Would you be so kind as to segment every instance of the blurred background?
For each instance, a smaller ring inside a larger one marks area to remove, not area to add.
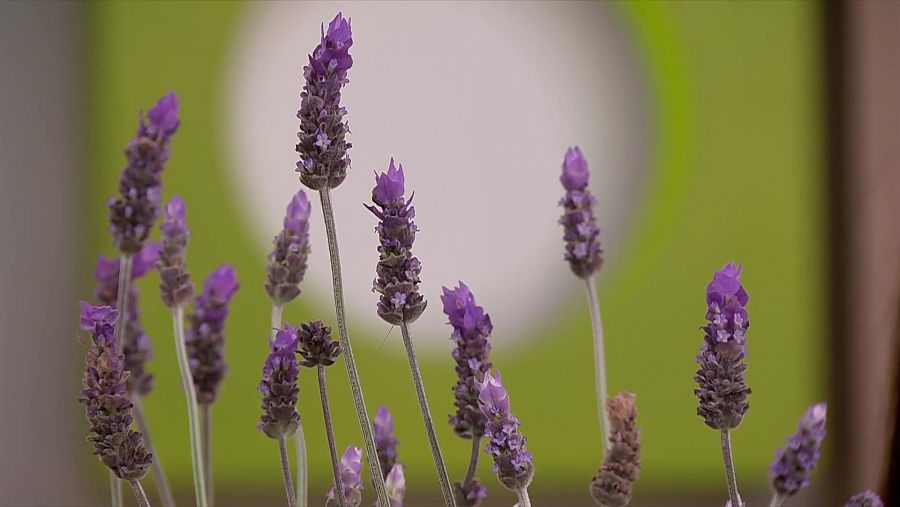
[[[241,286],[227,324],[228,376],[214,411],[213,455],[218,505],[277,505],[283,501],[275,442],[255,429],[270,303],[263,290],[266,257],[289,198],[301,186],[293,172],[302,68],[325,23],[339,10],[353,19],[355,63],[344,96],[351,128],[353,170],[334,196],[347,290],[349,323],[370,413],[385,404],[395,416],[410,506],[439,506],[437,485],[398,332],[377,318],[371,285],[377,256],[374,218],[365,210],[376,170],[384,170],[392,156],[403,164],[418,207],[416,252],[424,265],[423,292],[432,304],[414,328],[434,417],[441,424],[452,410],[453,348],[439,301],[440,287],[465,280],[494,321],[492,360],[502,373],[538,469],[532,494],[536,505],[592,505],[586,486],[603,459],[594,398],[590,325],[582,287],[562,259],[558,174],[566,147],[579,144],[590,164],[606,260],[598,281],[606,337],[610,390],[637,392],[643,464],[633,505],[721,505],[726,497],[717,435],[696,415],[693,377],[705,310],[704,289],[714,270],[732,260],[743,264],[753,326],[748,334],[751,411],[733,436],[738,482],[750,505],[767,504],[767,465],[808,404],[829,403],[829,432],[812,487],[790,502],[797,506],[840,505],[851,493],[868,487],[885,493],[900,482],[890,464],[895,406],[900,275],[900,169],[900,59],[900,3],[734,2],[361,3],[167,2],[141,3],[8,2],[0,4],[0,292],[3,349],[0,370],[0,505],[105,505],[108,475],[84,441],[86,422],[77,401],[84,359],[77,335],[77,300],[91,298],[96,256],[115,254],[107,230],[106,200],[113,195],[138,114],[171,89],[180,96],[182,122],[164,178],[164,197],[184,196],[192,231],[189,268],[198,283],[222,261],[236,265]],[[157,297],[157,277],[140,280],[145,328],[154,341],[156,388],[144,401],[155,445],[183,505],[193,502],[187,426],[167,311]],[[287,321],[335,320],[319,204],[314,200],[311,261],[303,295],[285,309]],[[300,408],[310,452],[311,505],[318,505],[331,480],[314,377],[303,372]],[[329,371],[338,447],[362,443],[342,365]],[[437,429],[453,480],[464,474],[470,445],[443,423]],[[513,504],[482,458],[478,474],[491,491],[487,505]]]

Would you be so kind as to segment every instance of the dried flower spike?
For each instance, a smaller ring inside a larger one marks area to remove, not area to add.
[[[110,199],[108,203],[110,223],[110,228],[116,248],[125,255],[138,253],[149,235],[158,216],[161,191],[161,176],[169,156],[169,141],[179,126],[177,97],[171,92],[159,100],[148,112],[146,120],[140,113],[136,135],[129,143],[125,151],[127,166],[122,170],[119,182],[120,197]]]
[[[589,173],[587,162],[578,147],[568,148],[563,165],[560,180],[566,192],[559,202],[564,210],[559,222],[564,228],[565,260],[569,262],[571,270],[580,278],[587,278],[600,269],[603,262],[601,246],[599,240],[600,229],[597,225],[593,209],[597,201],[588,189]]]
[[[351,161],[346,151],[353,145],[344,138],[350,129],[344,118],[348,111],[340,105],[342,87],[348,82],[347,73],[353,62],[349,50],[353,43],[350,21],[338,13],[328,26],[327,32],[323,29],[320,43],[309,57],[309,63],[304,68],[305,84],[301,93],[301,106],[297,116],[300,120],[299,142],[295,147],[300,156],[296,170],[300,175],[300,181],[313,190],[337,187],[345,178]]]
[[[308,256],[310,252],[309,237],[309,219],[311,211],[311,205],[304,191],[300,190],[294,196],[288,205],[283,223],[283,229],[273,240],[273,249],[269,256],[269,264],[267,268],[267,279],[265,287],[267,293],[276,305],[282,305],[295,299],[301,292],[299,286],[303,279],[307,268]]]
[[[271,438],[278,439],[290,436],[295,432],[299,424],[299,415],[296,409],[299,393],[297,382],[299,371],[295,352],[297,344],[296,328],[286,325],[276,336],[270,347],[270,353],[264,364],[263,377],[259,385],[259,390],[263,395],[262,406],[263,412],[258,428]]]
[[[82,329],[91,333],[92,340],[88,345],[86,359],[86,369],[83,381],[83,388],[79,402],[86,406],[86,413],[90,426],[88,441],[94,445],[94,453],[120,479],[132,481],[143,477],[152,464],[153,457],[145,447],[142,434],[132,429],[132,404],[128,396],[126,387],[128,372],[124,370],[124,357],[116,352],[115,323],[120,315],[113,307],[95,307],[81,301],[80,323]]]
[[[389,323],[396,325],[414,322],[423,312],[427,303],[419,292],[421,264],[411,251],[418,228],[414,222],[415,208],[404,198],[405,182],[402,164],[397,169],[392,158],[388,170],[376,175],[376,184],[372,192],[372,199],[374,206],[365,205],[379,220],[375,230],[379,234],[380,244],[378,250],[380,257],[376,270],[376,277],[373,283],[373,290],[381,295],[376,309],[380,317]]]
[[[382,473],[387,480],[388,475],[397,463],[397,446],[399,442],[395,434],[393,417],[389,411],[385,406],[380,406],[373,421],[373,428],[377,451]]]
[[[519,430],[520,422],[510,411],[510,401],[499,374],[495,378],[489,371],[484,374],[484,380],[479,383],[479,405],[486,418],[485,435],[489,440],[486,451],[494,460],[493,470],[504,487],[517,492],[527,489],[533,479],[534,469],[531,454],[525,446],[527,439]]]
[[[230,265],[224,264],[209,275],[204,282],[202,293],[194,299],[194,314],[188,315],[188,327],[186,331],[186,346],[198,403],[203,404],[211,404],[216,400],[219,387],[227,371],[224,355],[225,351],[224,325],[229,311],[229,302],[240,286],[236,278],[236,269]]]
[[[174,308],[179,306],[193,296],[194,288],[190,279],[190,275],[186,268],[186,249],[189,233],[186,221],[186,208],[180,196],[175,196],[164,208],[164,220],[162,226],[162,248],[159,254],[158,268],[161,281],[160,287],[162,300],[167,307]]]
[[[707,285],[706,298],[708,309],[706,315],[707,325],[702,328],[705,334],[703,344],[696,360],[700,367],[694,379],[699,385],[694,392],[699,402],[697,412],[712,429],[726,430],[736,428],[741,422],[749,407],[747,399],[751,391],[745,382],[744,373],[747,367],[744,361],[747,355],[746,332],[749,326],[748,314],[745,308],[749,298],[739,280],[741,268],[730,262],[714,274],[713,280]]]
[[[810,407],[801,418],[798,424],[796,433],[787,438],[787,445],[778,449],[770,469],[770,484],[775,494],[780,497],[792,496],[810,484],[812,471],[816,465],[820,455],[820,449],[826,433],[826,403],[819,403]]]
[[[363,487],[361,474],[362,468],[362,449],[351,445],[347,447],[340,460],[339,466],[342,488],[342,494],[345,507],[357,507],[361,504]],[[328,493],[326,499],[326,507],[337,507],[339,504],[334,487]]]
[[[333,364],[341,353],[341,344],[337,341],[333,340],[330,327],[325,325],[321,320],[304,323],[296,330],[298,339],[297,344],[297,351],[302,358],[300,364],[306,367],[329,366]]]
[[[880,497],[873,491],[864,491],[851,497],[844,507],[884,507],[884,504]]]
[[[590,484],[590,494],[597,504],[606,507],[625,507],[631,501],[634,483],[637,480],[640,468],[640,431],[636,423],[637,414],[634,394],[622,392],[614,397],[608,397],[606,401],[611,423],[610,443],[603,464]]]

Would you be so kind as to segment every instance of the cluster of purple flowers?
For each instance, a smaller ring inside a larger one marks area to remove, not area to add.
[[[787,497],[795,494],[810,484],[812,471],[819,459],[821,446],[826,434],[826,403],[818,403],[809,408],[801,418],[798,424],[796,433],[787,439],[787,445],[778,449],[770,469],[770,483],[776,494]]]
[[[559,222],[564,228],[565,258],[574,274],[581,278],[588,278],[601,267],[603,261],[599,235],[599,231],[593,209],[597,201],[588,188],[589,174],[587,162],[578,147],[568,149],[564,160],[560,181],[566,191],[565,196],[558,203],[564,210]]]
[[[174,308],[180,305],[192,297],[194,293],[194,287],[186,267],[187,244],[189,233],[186,221],[186,207],[180,196],[174,196],[164,208],[164,220],[161,227],[162,233],[162,247],[160,251],[158,267],[161,282],[160,287],[162,300],[167,307]]]
[[[259,391],[263,394],[262,405],[263,412],[258,428],[271,438],[276,439],[287,437],[293,434],[299,425],[299,415],[296,409],[299,396],[297,381],[299,374],[298,361],[296,356],[297,340],[296,329],[285,325],[285,329],[279,330],[270,346],[270,352],[263,366],[263,377],[259,385]]]
[[[392,507],[402,507],[406,489],[405,480],[405,465],[397,461],[398,456],[397,447],[399,442],[395,433],[394,418],[385,406],[380,406],[372,423],[375,441],[382,473],[385,479],[385,483]]]
[[[362,449],[351,445],[347,447],[340,460],[339,465],[339,470],[342,488],[341,494],[344,507],[357,507],[361,504],[363,487],[362,480]],[[326,503],[326,507],[336,507],[340,505],[335,488],[333,488],[327,493]]]
[[[309,241],[309,219],[311,211],[311,205],[304,191],[300,190],[294,195],[287,208],[283,223],[283,229],[273,240],[273,249],[269,256],[269,262],[267,270],[266,292],[275,304],[281,305],[295,299],[301,292],[299,286],[303,279],[307,268],[308,257],[310,252]]]
[[[486,418],[485,435],[489,440],[486,451],[494,460],[493,470],[497,475],[500,482],[507,488],[514,491],[526,489],[530,484],[535,473],[531,454],[525,446],[527,439],[519,430],[520,422],[511,412],[508,394],[502,383],[499,372],[495,378],[488,370],[479,386],[479,405]]]
[[[227,371],[225,360],[225,337],[224,333],[225,321],[229,311],[228,305],[239,287],[235,268],[226,264],[213,271],[204,282],[202,293],[194,299],[194,313],[188,316],[189,324],[185,338],[191,372],[194,382],[197,400],[201,404],[210,404],[216,400],[219,387]]]

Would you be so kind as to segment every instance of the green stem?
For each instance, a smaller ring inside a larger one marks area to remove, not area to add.
[[[457,507],[450,483],[445,464],[435,431],[432,418],[425,391],[422,377],[414,347],[410,336],[408,323],[402,322],[400,326],[407,353],[409,365],[417,395],[419,405],[437,472],[440,485],[446,507]]]
[[[770,507],[781,507],[784,501],[785,501],[785,497],[777,493],[774,493],[770,505]]]
[[[730,432],[727,428],[721,431],[721,441],[724,465],[725,467],[728,492],[732,507],[743,507],[737,487],[736,476],[734,468],[730,436]]]
[[[202,444],[204,472],[204,480],[206,485],[207,495],[207,500],[210,505],[214,505],[214,493],[213,478],[211,450],[212,442],[212,435],[211,406],[208,404],[201,404],[202,431]]]
[[[296,503],[298,507],[307,507],[308,501],[307,450],[303,428],[303,424],[299,424],[294,436],[297,465],[296,480],[297,478],[296,491]]]
[[[277,303],[273,303],[271,314],[271,329],[269,335],[269,343],[271,344],[275,339],[276,335],[278,331],[282,326],[282,322],[283,306]]]
[[[339,467],[339,462],[333,428],[327,395],[326,379],[324,366],[320,364],[317,368],[319,388],[327,439],[330,453],[336,498],[338,499],[339,507],[345,507],[342,484]],[[380,470],[380,464],[377,470]]]
[[[603,333],[599,304],[593,275],[585,280],[593,333],[595,368],[595,378],[599,418],[604,450],[608,452],[610,431],[609,418],[606,408],[607,385]]]
[[[124,350],[124,332],[127,319],[126,313],[127,311],[128,298],[131,281],[131,271],[133,256],[124,254],[120,257],[117,290],[117,302],[116,307],[119,314],[119,319],[116,324],[117,350],[117,354],[122,354]]]
[[[110,470],[109,477],[110,475],[110,481],[111,503],[112,507],[124,507],[124,502],[121,482],[115,474]]]
[[[481,436],[473,436],[472,441],[472,449],[469,464],[464,483],[462,484],[468,484],[473,479],[476,472],[480,451],[480,444]]]
[[[175,501],[159,456],[152,442],[147,422],[144,414],[140,395],[135,395],[133,401],[134,408],[133,413],[139,428],[144,437],[144,442],[147,449],[153,456],[152,471],[155,484],[161,501],[164,507],[175,507]]]
[[[138,503],[139,507],[151,507],[150,503],[144,490],[142,486],[138,480],[131,480],[130,482]]]
[[[343,292],[339,251],[337,241],[333,209],[331,203],[330,190],[326,187],[319,190],[327,237],[332,274],[335,310],[340,340],[343,352],[353,399],[366,451],[366,456],[372,475],[372,479],[378,501],[379,507],[390,507],[390,500],[387,493],[382,473],[377,473],[380,469],[374,437],[366,407],[346,325],[344,310]]]
[[[279,445],[280,461],[283,477],[288,507],[295,507],[295,497],[296,493],[292,483],[292,476],[290,468],[286,443],[286,438],[283,433],[279,435],[278,441]]]
[[[187,405],[195,494],[197,507],[208,507],[206,487],[204,477],[203,455],[200,425],[200,417],[195,388],[189,365],[184,335],[184,321],[183,309],[182,305],[177,305],[172,310],[176,352],[181,376],[181,381],[184,391]]]
[[[531,502],[529,494],[527,488],[522,488],[515,491],[518,498],[518,507],[531,507]]]

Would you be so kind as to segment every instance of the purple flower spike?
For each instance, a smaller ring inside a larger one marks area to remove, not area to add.
[[[361,504],[363,487],[361,474],[362,468],[362,449],[351,445],[347,447],[342,456],[338,466],[341,479],[343,500],[346,507],[357,507]],[[335,507],[340,505],[336,496],[336,492],[334,486],[329,491],[326,498],[326,507]]]
[[[257,428],[273,439],[291,436],[299,426],[299,415],[296,408],[300,392],[297,383],[299,372],[295,351],[297,344],[296,328],[286,325],[284,329],[279,330],[270,347],[270,353],[264,364],[263,377],[259,385],[259,390],[263,395],[262,406],[263,414]]]
[[[267,280],[265,286],[266,291],[275,304],[282,305],[295,299],[301,292],[299,286],[305,275],[310,248],[309,243],[309,221],[311,210],[311,205],[304,191],[300,189],[288,205],[283,224],[284,229],[273,239],[274,247],[269,256],[269,264],[267,268]]]
[[[566,192],[565,196],[558,203],[564,210],[559,222],[564,228],[565,253],[564,258],[569,262],[571,270],[580,278],[588,278],[601,267],[603,262],[601,246],[599,240],[600,229],[597,225],[593,209],[597,201],[588,189],[589,173],[587,163],[578,147],[568,149],[565,158],[560,179]]]
[[[461,507],[478,507],[487,496],[487,488],[482,485],[477,477],[467,482],[456,481],[454,485],[455,494],[456,494],[457,505]]]
[[[300,175],[300,181],[313,190],[337,187],[345,178],[351,162],[347,152],[353,145],[344,138],[350,129],[344,118],[348,111],[340,105],[342,87],[348,83],[347,72],[354,62],[348,51],[352,45],[352,34],[350,21],[338,13],[323,33],[320,43],[309,57],[309,63],[304,68],[305,85],[301,94],[301,106],[297,116],[300,120],[299,139],[296,149],[300,156],[296,170]]]
[[[152,464],[153,456],[147,451],[141,433],[132,429],[132,404],[127,393],[126,383],[129,374],[124,367],[124,357],[115,351],[116,344],[114,328],[118,315],[115,309],[108,307],[94,307],[82,301],[81,306],[81,327],[91,333],[91,340],[87,348],[85,373],[83,379],[83,388],[79,402],[85,406],[90,428],[88,439],[94,446],[94,453],[119,478],[125,480],[136,480],[142,478]]]
[[[393,417],[385,406],[380,406],[373,421],[374,437],[379,460],[384,477],[387,479],[388,475],[392,470],[397,462],[397,446],[399,442],[395,434]]]
[[[493,470],[504,487],[514,491],[525,489],[530,485],[534,472],[531,454],[525,446],[527,439],[519,430],[520,421],[511,414],[508,395],[502,384],[499,373],[494,378],[489,371],[484,374],[484,379],[479,385],[479,400],[481,409],[487,420],[484,434],[489,440],[485,450],[494,460]]]
[[[403,464],[397,463],[390,469],[385,478],[385,484],[392,507],[403,507],[403,499],[406,492],[405,473]]]
[[[298,345],[297,351],[302,358],[300,365],[307,367],[329,366],[333,364],[342,351],[340,343],[332,338],[331,328],[320,321],[313,321],[303,324],[297,329]]]
[[[844,507],[884,507],[884,504],[880,497],[873,491],[864,491],[851,497]]]
[[[161,227],[162,231],[162,247],[159,253],[158,267],[161,281],[160,287],[162,300],[166,306],[173,308],[187,301],[194,293],[194,288],[190,279],[190,275],[186,268],[186,248],[189,235],[186,220],[186,208],[181,197],[175,196],[166,206],[164,212],[164,221]]]
[[[615,397],[607,397],[606,402],[610,417],[611,429],[608,450],[603,464],[591,482],[590,493],[597,504],[606,507],[625,507],[631,500],[634,484],[638,477],[640,466],[640,431],[636,424],[635,394],[622,392]]]
[[[792,496],[810,484],[812,471],[815,467],[820,455],[820,449],[826,433],[826,415],[827,409],[825,403],[819,403],[810,407],[801,418],[798,424],[796,433],[787,439],[787,445],[778,449],[770,469],[770,484],[774,492],[783,497]]]
[[[219,387],[227,372],[225,360],[225,343],[224,328],[230,301],[239,287],[235,268],[226,264],[213,271],[205,280],[202,293],[195,298],[194,305],[195,310],[193,314],[188,315],[188,327],[185,338],[191,372],[193,378],[198,404],[211,404],[216,400]]]
[[[708,306],[706,317],[708,324],[701,328],[705,334],[703,344],[696,360],[700,367],[694,379],[699,385],[694,391],[699,401],[697,412],[712,429],[726,430],[736,428],[741,422],[749,407],[747,399],[751,391],[745,380],[747,347],[745,333],[749,326],[748,314],[745,308],[749,298],[739,281],[741,268],[730,262],[716,273],[707,287],[706,299]]]
[[[110,229],[116,249],[125,254],[134,254],[141,250],[153,227],[158,216],[161,190],[161,176],[169,156],[169,141],[179,126],[177,97],[173,93],[169,93],[158,101],[156,105],[148,112],[146,119],[140,115],[136,134],[125,150],[127,165],[122,171],[119,182],[120,196],[109,200],[108,205],[109,209]]]
[[[452,354],[455,361],[458,380],[454,388],[456,412],[449,420],[458,436],[469,439],[484,436],[486,418],[478,406],[479,395],[478,384],[493,365],[488,359],[491,346],[488,340],[492,330],[491,320],[482,307],[477,305],[473,294],[463,282],[459,282],[459,286],[453,289],[443,288],[442,302],[444,312],[453,328],[452,338],[457,344]]]
[[[395,325],[414,322],[423,312],[427,303],[419,292],[421,265],[418,259],[412,255],[411,249],[418,229],[413,220],[415,216],[415,208],[404,197],[404,178],[402,166],[397,169],[392,158],[388,171],[376,176],[376,185],[373,189],[372,196],[374,206],[365,205],[380,221],[375,229],[380,238],[379,259],[376,269],[376,277],[373,283],[373,291],[380,294],[377,310],[378,314],[387,322]]]

